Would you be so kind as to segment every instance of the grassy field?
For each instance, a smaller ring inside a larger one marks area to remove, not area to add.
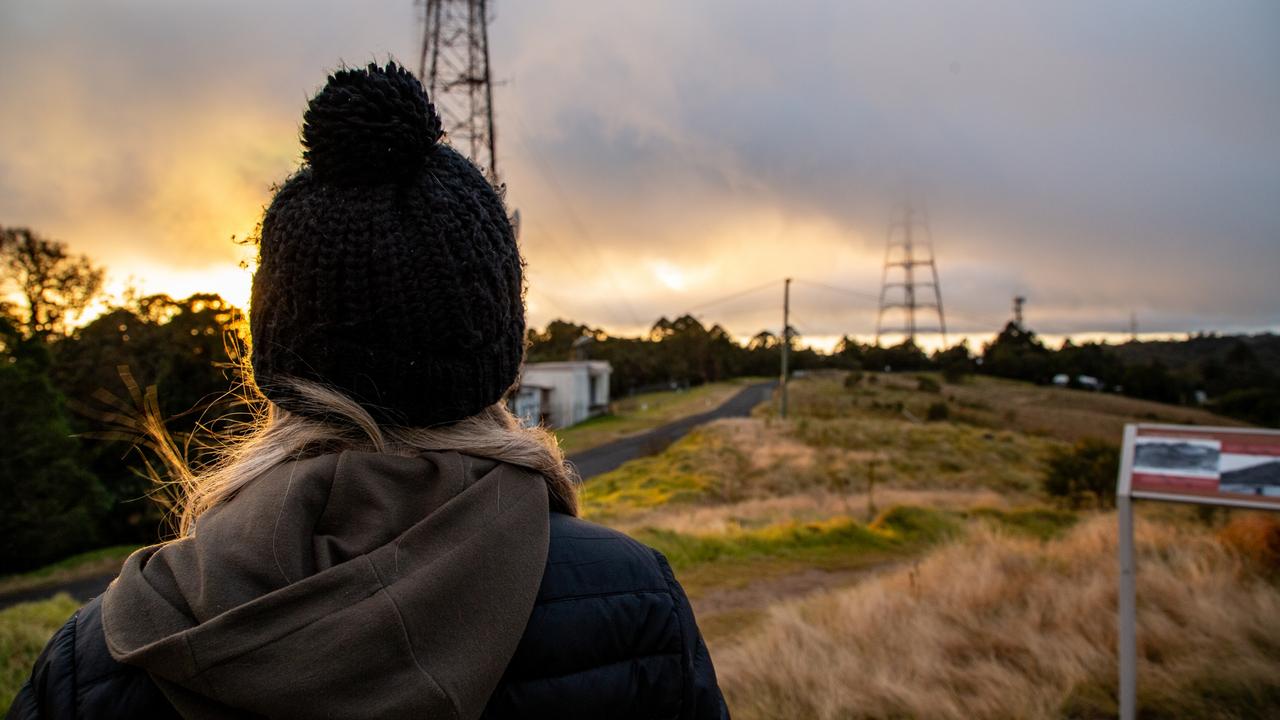
[[[786,718],[1091,718],[1116,716],[1115,517],[1108,515],[1091,519],[1062,539],[1044,543],[986,531],[972,532],[962,541],[936,551],[911,570],[901,570],[855,587],[776,606],[757,632],[717,654],[721,683],[736,718]],[[1280,702],[1280,591],[1205,530],[1142,522],[1139,537],[1139,702],[1144,718],[1272,718]]]
[[[763,379],[747,378],[724,382],[710,383],[690,389],[640,394],[611,402],[609,413],[557,431],[557,435],[565,452],[570,454],[584,450],[618,439],[650,430],[672,421],[714,409],[739,391],[743,386]]]
[[[1116,440],[1125,421],[1237,424],[1205,412],[1092,393],[977,378],[952,386],[934,376],[863,374],[852,384],[844,373],[827,373],[791,383],[791,416],[783,421],[768,403],[746,418],[717,421],[697,429],[659,454],[633,461],[588,482],[582,491],[585,516],[625,531],[667,554],[691,598],[735,718],[1092,718],[1115,716],[1115,516],[1107,513],[1070,511],[1054,506],[1039,488],[1047,454],[1086,436]],[[1268,718],[1280,700],[1280,525],[1275,516],[1218,512],[1210,528],[1185,508],[1154,504],[1140,507],[1140,705],[1146,718]],[[571,452],[716,406],[739,388],[727,384],[626,400],[615,415],[565,431],[562,440]],[[75,602],[64,596],[0,611],[0,648],[7,658],[0,693],[3,703],[17,690],[46,639],[74,610]],[[123,549],[39,572],[42,578],[124,557]],[[929,422],[930,406],[945,405],[946,419]]]
[[[952,386],[933,376],[865,374],[849,385],[841,372],[793,381],[790,418],[783,420],[766,404],[749,418],[718,421],[700,428],[658,455],[636,460],[588,482],[582,499],[587,517],[623,529],[668,555],[692,599],[736,718],[1106,717],[1115,715],[1115,516],[1059,509],[1039,489],[1047,454],[1086,436],[1117,441],[1125,421],[1238,424],[1205,412],[1092,393],[977,378]],[[1280,550],[1255,564],[1180,508],[1148,506],[1142,517],[1143,707],[1152,717],[1261,717],[1280,700],[1279,574]],[[1255,547],[1280,547],[1280,525],[1231,523],[1233,534]],[[925,421],[936,404],[946,405],[945,421]],[[1238,655],[1242,670],[1225,670]]]
[[[66,622],[81,604],[62,593],[46,601],[20,604],[0,611],[0,664],[0,708],[8,708],[17,692],[30,675],[32,665],[52,634]]]

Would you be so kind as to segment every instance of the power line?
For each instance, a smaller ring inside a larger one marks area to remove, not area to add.
[[[754,293],[769,288],[776,286],[782,280],[776,279],[763,284],[742,290],[693,306],[687,308],[686,313],[691,314],[696,311]]]
[[[829,291],[877,301],[879,300],[879,295],[877,294],[860,291],[808,280],[802,279],[796,279],[795,282]]]

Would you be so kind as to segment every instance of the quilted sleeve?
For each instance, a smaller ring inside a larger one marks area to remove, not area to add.
[[[729,720],[729,713],[718,684],[712,660],[697,625],[692,608],[684,591],[665,557],[655,550],[655,554],[665,576],[671,595],[675,602],[681,628],[683,664],[685,681],[685,700],[682,704],[681,720]]]

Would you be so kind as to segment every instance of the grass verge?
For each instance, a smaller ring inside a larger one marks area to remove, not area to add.
[[[0,611],[0,690],[0,707],[8,708],[19,690],[29,677],[34,662],[50,638],[81,605],[67,594],[61,594],[44,601],[18,604]]]
[[[141,546],[135,545],[121,545],[102,548],[71,556],[57,562],[29,572],[0,577],[0,594],[6,594],[118,571],[127,557]]]

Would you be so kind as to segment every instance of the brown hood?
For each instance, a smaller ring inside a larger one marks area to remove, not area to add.
[[[512,655],[529,618],[544,569],[548,545],[548,500],[544,479],[529,470],[453,453],[429,453],[415,459],[370,453],[346,452],[288,463],[270,471],[200,519],[194,536],[136,551],[103,597],[103,617],[108,648],[116,660],[147,669],[184,717],[373,717],[478,718]]]

